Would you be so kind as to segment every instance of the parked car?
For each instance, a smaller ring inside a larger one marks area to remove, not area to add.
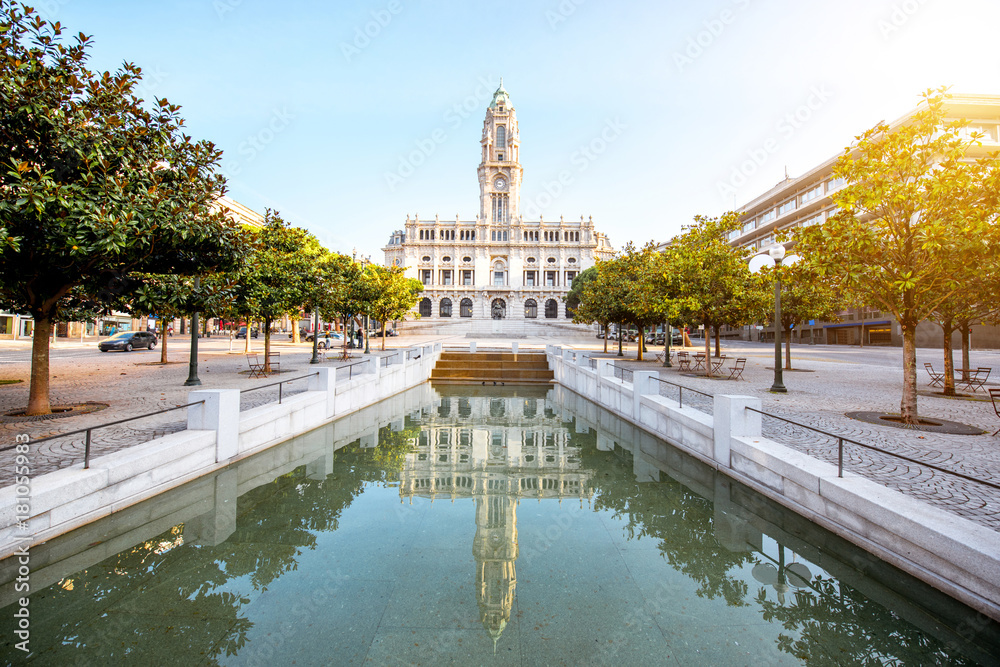
[[[343,334],[336,332],[321,332],[316,346],[320,349],[324,349],[329,346],[332,347],[343,343]],[[305,341],[308,342],[313,342],[313,334],[306,334]]]
[[[241,326],[237,332],[235,336],[236,339],[246,338],[247,334],[247,326]],[[259,337],[259,332],[257,328],[252,328],[250,331],[250,336],[255,339]]]
[[[144,331],[122,331],[103,341],[99,342],[98,347],[101,352],[107,352],[113,350],[120,350],[128,352],[141,348],[154,349],[158,341],[157,337],[152,333]]]

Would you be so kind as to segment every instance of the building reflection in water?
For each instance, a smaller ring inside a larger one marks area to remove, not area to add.
[[[476,592],[481,622],[496,645],[510,619],[516,584],[516,562],[518,555],[517,508],[521,499],[590,499],[593,494],[590,471],[581,470],[580,448],[570,444],[570,432],[536,389],[509,390],[510,395],[496,396],[496,388],[491,388],[493,397],[443,396],[437,409],[421,417],[422,430],[412,452],[408,454],[400,477],[400,499],[419,497],[431,499],[474,499],[476,528],[472,549],[476,564]]]

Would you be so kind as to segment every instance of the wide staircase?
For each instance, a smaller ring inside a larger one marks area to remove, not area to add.
[[[500,352],[478,351],[474,353],[449,351],[444,350],[431,374],[431,381],[435,383],[468,384],[548,384],[554,379],[554,375],[543,352]]]

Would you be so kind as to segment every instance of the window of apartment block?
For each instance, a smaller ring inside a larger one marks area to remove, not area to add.
[[[545,271],[545,286],[555,286],[558,284],[557,279],[557,271]]]
[[[777,216],[776,209],[771,209],[763,215],[762,222],[765,223],[775,219]]]
[[[802,203],[805,203],[821,196],[823,192],[823,185],[819,184],[803,193],[801,199]]]
[[[452,270],[441,270],[441,283],[439,284],[446,285],[452,285]]]
[[[468,286],[474,285],[473,270],[463,270],[461,274],[462,276],[462,284]]]
[[[784,202],[778,207],[777,214],[780,215],[784,215],[784,214],[794,210],[796,207],[796,203],[794,198],[793,198]]]
[[[421,272],[421,281],[423,285],[430,285],[432,280],[432,271],[429,269],[422,269]]]

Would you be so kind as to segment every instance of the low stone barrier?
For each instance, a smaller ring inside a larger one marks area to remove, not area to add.
[[[188,408],[188,429],[91,460],[89,470],[82,463],[30,479],[27,504],[22,490],[13,485],[0,489],[0,559],[14,553],[16,548],[41,542],[79,527],[264,450],[293,437],[350,414],[427,381],[442,349],[439,343],[401,352],[388,366],[374,356],[362,371],[322,367],[315,369],[305,392],[282,398],[281,403],[273,402],[240,413],[239,389],[197,390],[191,392],[187,403],[199,403]],[[350,379],[338,382],[341,373]]]
[[[836,467],[761,436],[761,401],[753,396],[715,395],[712,415],[687,407],[680,407],[678,402],[659,395],[657,372],[635,370],[631,382],[614,377],[613,360],[599,359],[593,369],[587,357],[549,345],[547,352],[557,383],[703,461],[774,500],[996,620],[1000,620],[1000,533],[846,471],[841,479]]]

